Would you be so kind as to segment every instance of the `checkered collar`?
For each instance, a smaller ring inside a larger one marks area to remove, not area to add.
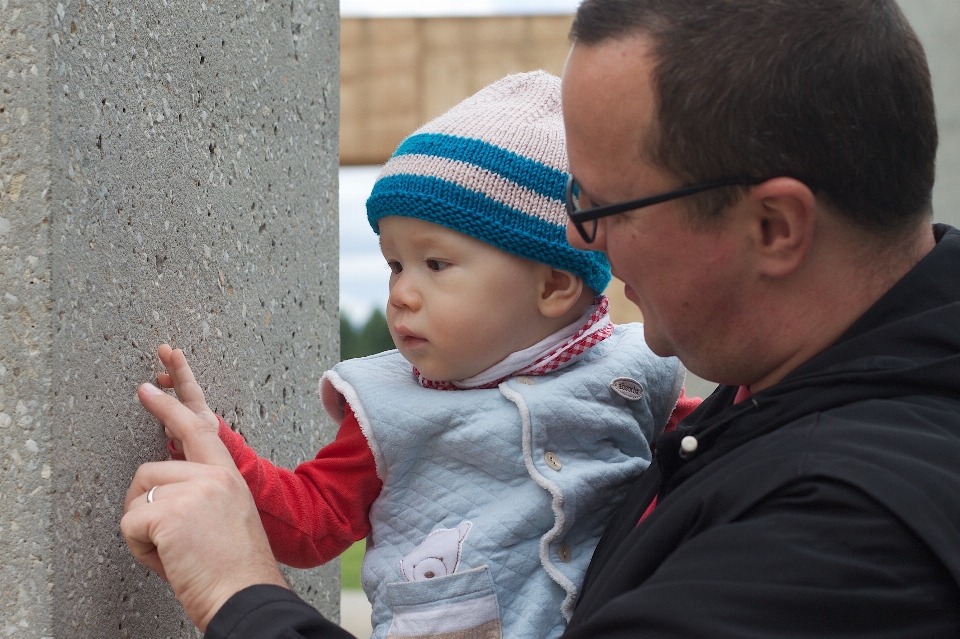
[[[519,375],[532,376],[541,375],[558,370],[568,365],[585,352],[611,335],[614,328],[609,316],[609,299],[601,294],[595,299],[593,304],[578,321],[530,348],[510,356],[499,364],[469,379],[450,382],[427,380],[414,366],[413,371],[416,378],[423,387],[438,390],[458,390],[494,388],[507,379]],[[508,373],[497,377],[497,369],[507,364]],[[496,378],[489,382],[491,374]],[[517,362],[512,360],[519,355]],[[561,336],[558,344],[557,336]],[[578,329],[571,331],[577,325]]]

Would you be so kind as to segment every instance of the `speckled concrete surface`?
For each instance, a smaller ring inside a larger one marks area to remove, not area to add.
[[[80,0],[35,2],[0,0],[0,441],[0,637],[196,637],[165,584],[132,560],[117,530],[124,492],[137,464],[166,457],[161,428],[137,406],[134,389],[160,372],[155,347],[166,340],[186,350],[212,407],[238,428],[260,452],[287,466],[309,457],[334,434],[316,399],[316,380],[337,358],[337,222],[338,4],[330,0],[208,2],[204,0]],[[337,566],[290,574],[293,585],[324,612],[337,617],[339,588]]]

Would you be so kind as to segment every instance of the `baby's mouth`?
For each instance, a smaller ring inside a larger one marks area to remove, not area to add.
[[[399,340],[404,343],[405,346],[410,347],[415,347],[427,343],[426,339],[405,328],[397,328],[395,332]]]

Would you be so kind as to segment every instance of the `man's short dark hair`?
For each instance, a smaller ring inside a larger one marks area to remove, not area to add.
[[[921,44],[894,0],[586,0],[579,8],[570,34],[574,42],[589,46],[623,37],[642,35],[650,38],[655,64],[655,89],[659,95],[658,125],[643,150],[651,160],[689,184],[741,175],[764,179],[788,175],[802,181],[834,204],[842,216],[879,235],[895,234],[930,214],[937,142],[937,130],[929,71]],[[701,198],[696,209],[714,213],[730,202],[736,191]]]

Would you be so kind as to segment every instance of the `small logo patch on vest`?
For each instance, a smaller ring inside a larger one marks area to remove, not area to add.
[[[422,543],[400,561],[400,570],[406,581],[421,581],[454,574],[459,566],[464,540],[473,525],[471,521],[463,521],[454,529],[437,529],[430,533]]]
[[[640,400],[643,395],[643,388],[640,382],[630,378],[622,377],[613,379],[610,383],[610,388],[616,393],[625,399],[631,401]]]

